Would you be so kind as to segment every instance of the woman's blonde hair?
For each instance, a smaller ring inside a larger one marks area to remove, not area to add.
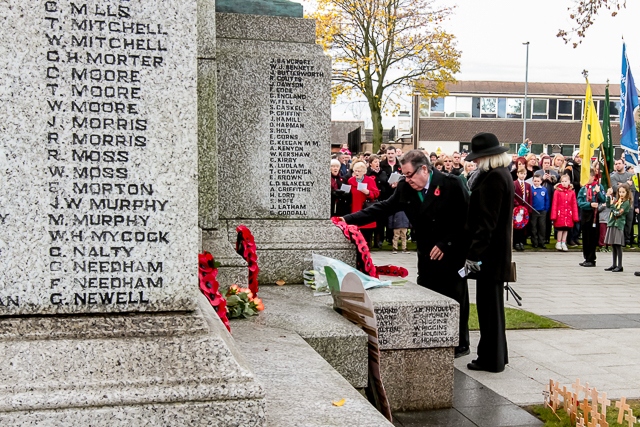
[[[356,166],[360,164],[363,166],[366,172],[367,167],[366,163],[363,161],[359,160],[354,162],[351,164],[351,169],[352,171],[355,170]]]
[[[488,170],[500,167],[506,167],[510,164],[511,160],[511,156],[507,153],[503,153],[479,158],[476,162],[478,170],[483,171],[488,171]]]
[[[558,173],[561,174],[563,173],[566,165],[566,161],[564,156],[561,154],[555,154],[557,155],[553,157],[552,164],[551,166],[555,168],[557,167],[558,169]],[[556,165],[557,158],[562,160],[562,164],[559,166]]]

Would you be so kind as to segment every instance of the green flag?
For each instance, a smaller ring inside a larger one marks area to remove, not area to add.
[[[606,187],[607,185],[607,180],[604,174],[610,174],[613,172],[614,158],[614,153],[612,141],[610,118],[609,84],[607,84],[605,92],[605,99],[603,113],[603,120],[602,129],[604,140],[601,147],[601,152],[604,157],[604,161],[606,162],[606,168],[601,168],[601,173],[604,179],[603,178],[601,183]]]

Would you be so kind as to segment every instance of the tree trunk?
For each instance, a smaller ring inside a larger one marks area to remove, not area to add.
[[[372,140],[373,144],[372,153],[377,153],[383,141],[383,134],[382,117],[380,109],[371,108],[371,117],[373,124],[373,135]]]

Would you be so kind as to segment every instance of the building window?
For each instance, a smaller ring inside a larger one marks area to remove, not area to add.
[[[613,120],[619,120],[619,116],[620,112],[621,104],[620,102],[610,102],[610,119]]]
[[[497,98],[481,98],[481,118],[497,118]]]
[[[498,118],[506,118],[506,98],[498,98]]]
[[[510,98],[506,100],[506,117],[509,118],[518,118],[518,119],[522,118],[522,111],[523,99],[518,99]]]
[[[444,98],[444,117],[454,117],[456,108],[456,97],[452,96],[448,96]]]
[[[472,97],[456,97],[456,107],[455,116],[458,117],[467,117],[467,118],[472,116]]]
[[[610,100],[609,107],[609,112],[610,120],[615,121],[619,120],[620,102],[611,102]],[[604,117],[604,110],[605,100],[601,100],[597,102],[598,104],[598,112],[599,120],[603,121]]]
[[[481,117],[480,116],[480,99],[479,97],[476,97],[472,98],[472,117],[477,118]]]
[[[582,112],[583,100],[574,100],[574,112],[573,119],[576,120],[582,120]]]
[[[548,99],[534,99],[533,102],[532,115],[532,119],[548,119]]]
[[[431,98],[427,101],[429,102],[428,107],[428,111],[429,117],[445,117],[445,98]]]
[[[558,120],[573,120],[573,100],[558,100],[558,104],[557,115]]]
[[[557,100],[555,99],[549,99],[548,104],[548,119],[551,120],[556,120],[557,118]]]

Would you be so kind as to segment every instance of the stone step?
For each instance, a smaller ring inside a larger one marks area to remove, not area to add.
[[[281,287],[277,286],[264,286],[260,288],[259,295],[265,306],[265,311],[254,317],[250,318],[249,322],[292,331],[302,338],[322,357],[355,388],[363,388],[367,386],[368,372],[367,362],[368,358],[367,343],[368,339],[366,333],[333,310],[332,306],[328,304],[326,297],[314,297],[311,289],[303,285],[286,285]]]
[[[246,321],[232,321],[232,333],[237,345],[260,382],[264,388],[266,404],[265,413],[268,426],[278,427],[299,426],[312,427],[351,426],[355,427],[392,426],[362,395],[308,344],[304,339],[294,332]],[[334,406],[331,402],[345,399],[345,405],[340,407]]]

